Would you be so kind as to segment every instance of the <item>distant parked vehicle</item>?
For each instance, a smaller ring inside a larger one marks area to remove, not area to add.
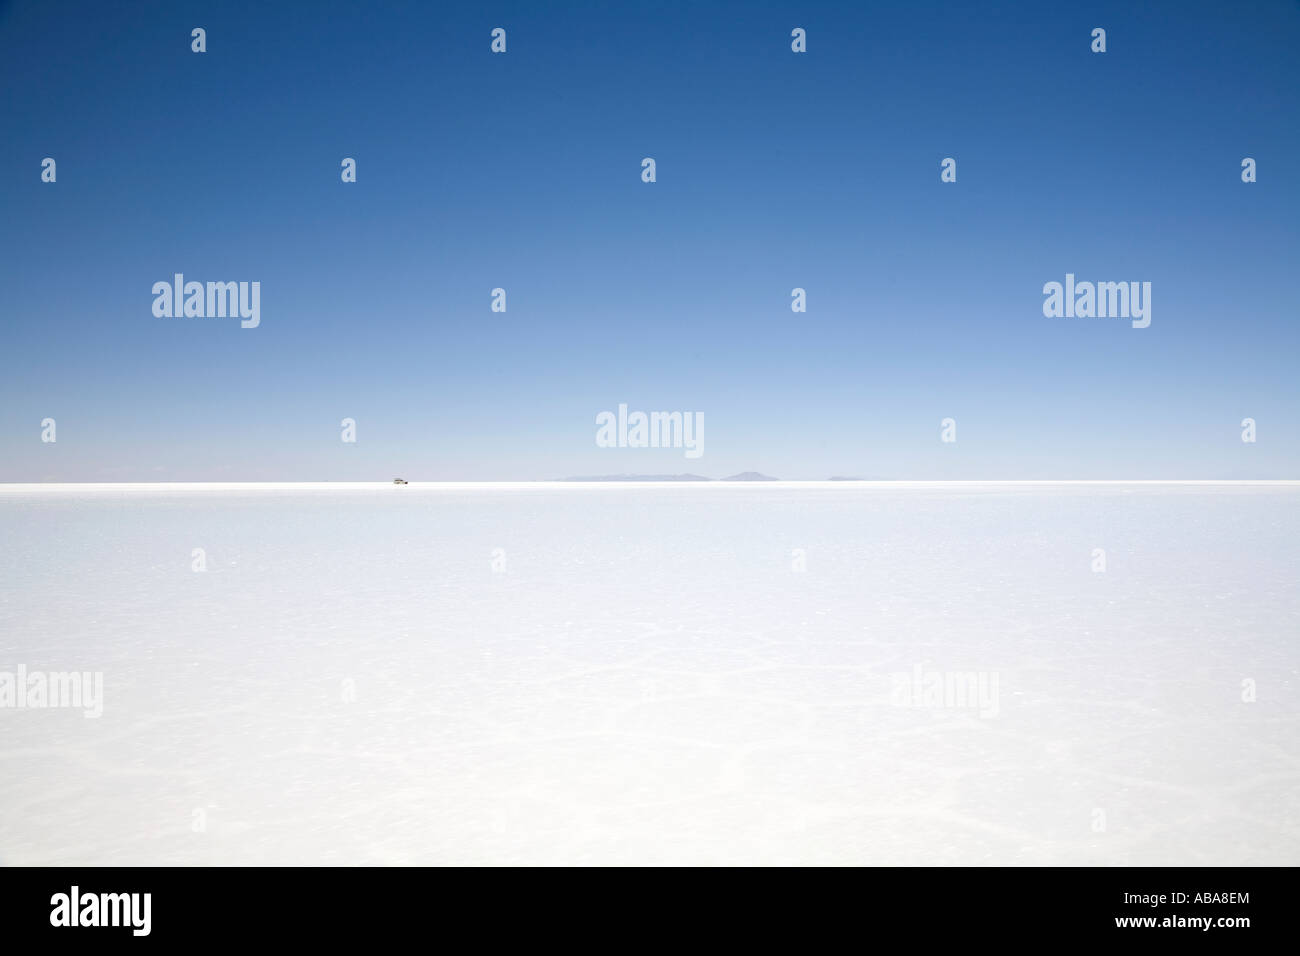
[[[399,478],[393,478],[393,484],[398,485],[405,485],[409,483],[407,480]]]

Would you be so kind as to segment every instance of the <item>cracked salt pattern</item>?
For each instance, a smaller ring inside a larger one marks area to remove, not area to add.
[[[112,864],[1300,864],[1300,703],[1296,702],[1300,488],[1298,484],[794,484],[286,487],[254,490],[0,486],[0,669],[103,671],[104,715],[95,721],[74,710],[0,710],[0,862],[13,865]],[[898,707],[890,674],[922,669],[997,673],[999,712]],[[191,571],[191,549],[206,548],[207,573]],[[1091,572],[1091,549],[1106,549],[1107,573]],[[1241,702],[1245,678],[1258,682],[1258,702]],[[506,550],[506,572],[491,571],[492,548]],[[794,548],[807,552],[807,572],[790,570]],[[204,832],[191,829],[196,807],[207,812]],[[343,680],[355,681],[356,701],[343,700]]]

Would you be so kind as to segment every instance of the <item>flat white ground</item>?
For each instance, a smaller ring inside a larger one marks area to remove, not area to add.
[[[0,864],[405,863],[1300,864],[1300,593],[1300,484],[1223,483],[935,484],[785,483],[745,485],[0,486],[0,670],[103,672],[103,717],[88,720],[79,709],[0,708]],[[925,680],[971,674],[997,686],[993,701],[900,698],[893,674]],[[196,547],[206,551],[206,572],[192,571]],[[1096,548],[1105,549],[1106,571],[1092,570]]]

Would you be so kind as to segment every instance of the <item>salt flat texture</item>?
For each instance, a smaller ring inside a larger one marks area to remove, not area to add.
[[[103,716],[88,720],[79,709],[0,708],[0,862],[11,864],[1287,864],[1300,864],[1300,703],[1298,699],[1300,484],[1130,483],[876,483],[199,486],[0,486],[0,670],[103,672]],[[891,674],[996,676],[996,714],[955,703],[907,707]],[[192,571],[194,548],[205,549],[207,571]],[[1105,549],[1106,571],[1092,571],[1095,548]]]

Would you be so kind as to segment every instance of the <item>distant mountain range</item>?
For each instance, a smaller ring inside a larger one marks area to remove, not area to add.
[[[559,479],[563,481],[582,482],[686,482],[719,481],[780,481],[780,479],[752,471],[748,471],[718,479],[692,474],[665,475],[661,474],[629,474],[598,476],[576,476]],[[859,477],[831,476],[828,481],[882,481],[887,479],[876,477]]]
[[[707,477],[691,474],[663,475],[647,475],[624,474],[620,475],[594,476],[580,476],[568,477],[560,480],[579,482],[660,481],[664,482],[679,481],[692,481],[696,482],[714,480]]]
[[[624,474],[622,475],[596,476],[578,476],[565,478],[564,481],[577,481],[600,482],[633,481],[711,481],[716,479],[692,474],[662,475],[648,475]],[[778,479],[755,472],[749,471],[717,480],[728,481],[777,481]]]

